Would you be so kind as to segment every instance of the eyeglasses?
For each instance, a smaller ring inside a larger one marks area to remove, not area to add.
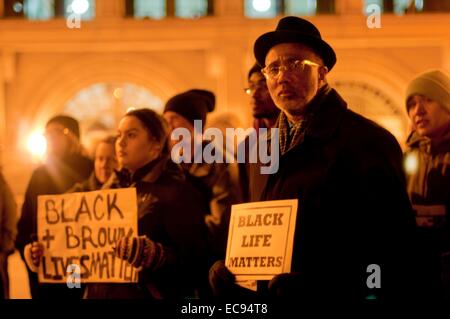
[[[260,89],[267,90],[267,88],[266,81],[260,81],[262,82],[258,83],[255,85],[250,86],[246,88],[244,88],[244,92],[248,95],[251,95],[255,92]]]
[[[306,59],[302,60],[289,60],[283,65],[276,63],[267,66],[261,70],[266,79],[275,79],[279,77],[281,71],[283,70],[286,72],[303,72],[306,65],[322,67],[323,66],[319,64]]]

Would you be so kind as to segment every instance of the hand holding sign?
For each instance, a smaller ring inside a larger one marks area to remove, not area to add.
[[[131,237],[126,236],[121,238],[113,249],[117,257],[126,261],[134,267],[139,269],[146,268],[157,269],[164,262],[165,256],[162,245],[151,240],[145,236]]]
[[[228,268],[236,277],[236,281],[255,280],[270,280],[277,274],[290,272],[294,236],[297,213],[298,199],[292,200],[282,200],[261,202],[233,205],[232,209],[227,247],[226,261],[225,263]]]
[[[37,272],[37,270],[39,266],[42,255],[43,257],[44,251],[44,245],[39,242],[35,241],[26,245],[24,248],[24,256],[26,263],[30,269],[34,272]]]
[[[57,283],[66,282],[67,270],[70,265],[79,265],[80,279],[84,282],[137,282],[137,271],[127,262],[116,257],[111,248],[123,237],[130,237],[137,232],[137,204],[135,188],[128,188],[55,195],[44,195],[38,197],[38,237],[44,248],[39,268],[39,282]],[[35,249],[35,257],[42,252]]]

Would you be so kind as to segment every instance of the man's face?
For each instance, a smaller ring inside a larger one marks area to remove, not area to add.
[[[117,162],[114,145],[113,144],[101,142],[96,148],[94,166],[95,170],[95,174],[98,180],[102,184],[106,182],[113,172],[113,170],[117,168],[118,163]]]
[[[248,86],[250,90],[250,103],[252,107],[253,117],[258,118],[263,118],[273,116],[278,110],[272,99],[270,95],[267,87],[266,80],[262,73],[258,72],[253,72],[250,76],[248,82]]]
[[[267,78],[267,86],[271,96],[276,105],[291,119],[304,114],[306,105],[313,99],[321,86],[325,81],[326,68],[310,65],[306,65],[303,69],[299,69],[287,71],[283,69],[276,78]],[[284,43],[273,46],[269,51],[265,60],[266,67],[275,66],[285,66],[291,62],[297,60],[309,60],[322,66],[323,62],[311,49],[301,44],[295,43]]]
[[[68,135],[70,131],[61,124],[53,122],[46,126],[45,132],[45,136],[47,141],[47,151],[48,155],[57,158],[61,158],[68,153],[70,147],[70,143]]]
[[[190,133],[192,139],[194,136],[194,127],[190,121],[188,120],[183,116],[175,112],[171,111],[167,111],[165,112],[164,112],[163,116],[168,123],[170,128],[171,133],[174,129],[180,128],[184,128],[188,129]],[[172,140],[169,135],[169,143],[170,147],[172,147],[180,141],[178,140]]]
[[[422,136],[426,136],[430,138],[436,138],[443,135],[450,127],[450,112],[445,109],[446,108],[435,101],[422,95],[413,95],[408,99],[407,104],[408,114],[411,121],[416,132]]]

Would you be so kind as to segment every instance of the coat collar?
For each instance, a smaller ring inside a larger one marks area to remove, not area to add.
[[[313,100],[309,107],[311,111],[311,116],[307,125],[306,132],[306,136],[307,136],[319,139],[326,139],[332,136],[338,128],[347,108],[347,104],[338,93],[334,89],[327,87],[325,91]]]
[[[162,156],[150,162],[143,167],[138,170],[132,175],[126,170],[115,171],[107,182],[103,185],[102,189],[114,188],[119,187],[131,187],[135,186],[138,181],[149,183],[154,183],[165,173],[176,176],[183,179],[183,174],[182,170],[180,166],[170,161],[169,155],[165,156]]]
[[[446,153],[450,151],[450,130],[448,130],[443,136],[438,139],[433,139],[419,135],[416,131],[412,131],[408,137],[406,142],[407,146],[411,149],[418,149],[423,152],[430,154]]]
[[[326,139],[332,136],[337,129],[347,109],[347,104],[337,92],[336,90],[327,85],[314,97],[314,98],[307,107],[309,111],[307,121],[308,121],[305,134],[307,137],[311,137],[319,139]],[[267,140],[269,141],[273,138],[270,130],[267,131]]]

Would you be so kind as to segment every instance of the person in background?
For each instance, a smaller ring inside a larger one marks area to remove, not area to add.
[[[245,93],[250,96],[250,104],[252,108],[252,113],[254,120],[254,128],[258,131],[259,128],[271,128],[275,126],[280,112],[273,101],[267,88],[266,79],[261,72],[261,68],[256,62],[249,71],[247,81],[248,79],[248,87],[244,89]]]
[[[88,179],[81,183],[78,183],[67,192],[81,192],[98,190],[102,188],[102,187],[110,177],[118,166],[117,158],[115,150],[115,143],[116,139],[113,135],[100,140],[95,149],[94,160],[94,172],[92,172]]]
[[[24,260],[24,249],[27,245],[36,240],[37,228],[37,199],[39,195],[61,194],[65,192],[76,183],[87,179],[93,170],[93,161],[83,154],[83,150],[80,140],[80,134],[78,121],[70,116],[62,115],[57,115],[49,120],[46,125],[45,132],[45,136],[47,140],[47,158],[44,164],[34,170],[26,190],[21,216],[18,225],[18,234],[16,242],[16,246]],[[80,299],[82,295],[82,289],[68,289],[66,284],[39,284],[37,274],[28,268],[31,295],[33,299]]]
[[[243,90],[250,96],[250,104],[252,108],[253,120],[253,126],[256,131],[256,135],[259,136],[261,128],[270,129],[276,126],[280,111],[276,106],[271,97],[267,87],[266,79],[261,72],[261,68],[256,62],[249,71],[247,79],[248,83],[248,87]],[[242,202],[248,202],[249,198],[248,163],[248,157],[249,153],[246,153],[246,159],[243,163],[239,163],[239,176],[242,193]],[[249,152],[254,148],[250,143],[249,135],[243,141],[245,149]]]
[[[407,175],[407,189],[416,214],[417,232],[417,239],[419,250],[419,257],[418,261],[420,274],[417,278],[418,283],[424,298],[436,299],[445,296],[450,301],[450,138],[450,78],[444,71],[433,69],[417,75],[408,85],[405,100],[407,112],[412,125],[412,131],[407,140],[408,149],[405,154],[405,167]]]
[[[1,173],[0,174],[0,299],[9,299],[9,287],[8,264],[8,258],[15,250],[15,246],[14,242],[17,234],[17,208],[12,191]]]
[[[190,163],[181,163],[187,179],[204,197],[202,212],[209,231],[209,242],[213,255],[210,262],[219,259],[224,258],[225,255],[231,206],[241,201],[240,187],[238,178],[233,178],[237,169],[233,170],[233,164],[236,168],[237,163],[220,163],[216,162],[208,163],[203,159],[201,163],[194,163],[194,136],[202,134],[204,132],[195,132],[194,121],[199,120],[202,124],[202,128],[206,127],[207,114],[215,109],[215,95],[210,91],[198,89],[193,89],[174,96],[168,100],[165,106],[163,115],[169,124],[172,132],[177,129],[182,128],[187,129],[190,133],[192,150],[191,154],[192,158]],[[202,141],[202,153],[205,146],[214,142]],[[170,140],[172,147],[179,141]],[[215,150],[220,151],[224,148],[222,144]],[[236,184],[232,184],[234,180]]]

